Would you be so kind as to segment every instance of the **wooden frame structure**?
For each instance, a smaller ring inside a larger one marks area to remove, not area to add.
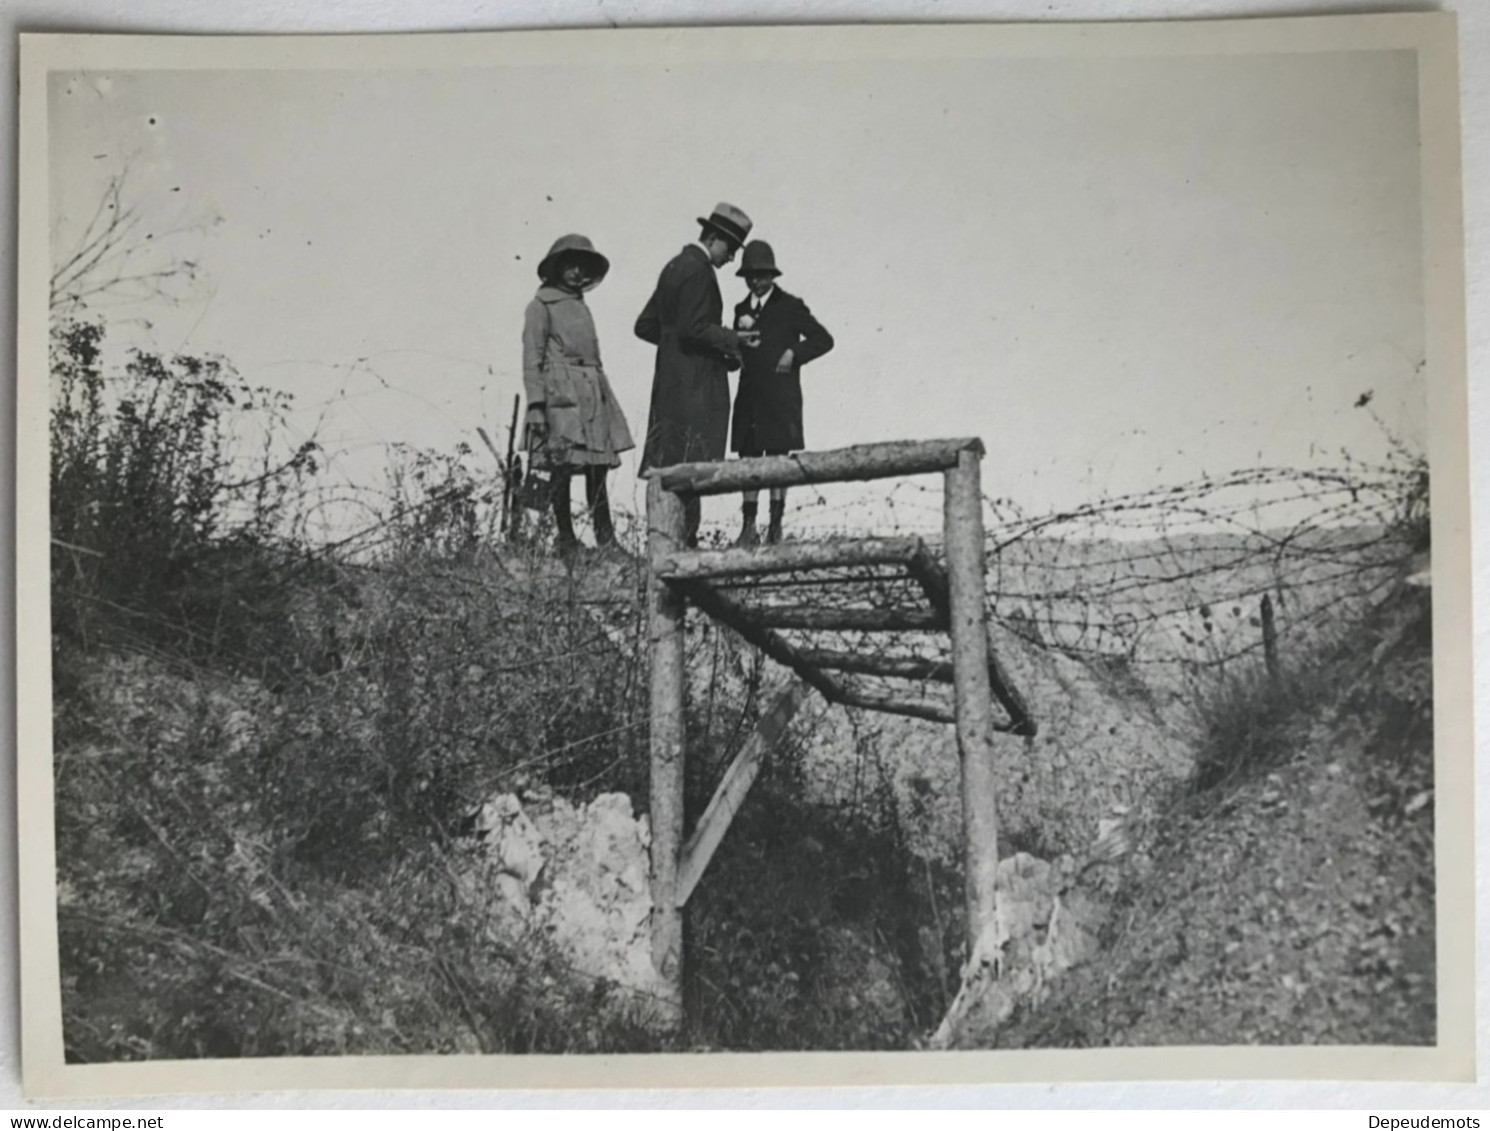
[[[985,551],[981,488],[982,441],[967,438],[919,442],[892,442],[787,456],[677,465],[653,471],[648,484],[648,591],[651,658],[651,818],[652,958],[668,994],[673,1023],[682,1020],[683,909],[751,784],[765,751],[783,731],[810,686],[832,702],[955,724],[960,755],[969,954],[984,926],[996,916],[997,820],[991,737],[998,730],[1031,736],[1036,731],[1028,709],[989,646],[985,609]],[[842,539],[718,550],[686,548],[683,497],[808,484],[857,481],[935,473],[944,475],[944,565],[918,537]],[[684,844],[685,673],[684,624],[689,603],[731,629],[798,677],[777,698],[729,769],[693,834]],[[848,566],[897,566],[913,578],[925,600],[924,607],[840,608],[780,604],[753,608],[721,590],[723,581],[841,568]],[[793,646],[780,633],[787,629],[880,632],[948,632],[952,662]],[[952,684],[954,709],[926,696],[856,687],[842,676],[855,673],[895,680]],[[1006,716],[995,718],[995,698]]]

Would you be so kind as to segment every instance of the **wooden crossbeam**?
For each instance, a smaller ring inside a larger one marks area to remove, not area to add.
[[[1010,717],[1009,725],[994,728],[1026,737],[1034,737],[1037,733],[1038,727],[1030,713],[1023,697],[1009,677],[990,641],[988,651],[988,662],[990,690]]]
[[[710,617],[728,626],[776,662],[788,667],[827,698],[836,702],[842,690],[841,684],[823,671],[805,663],[793,648],[775,632],[760,623],[753,612],[721,594],[705,582],[684,580],[667,583],[678,593]]]
[[[955,721],[955,717],[945,705],[929,699],[883,693],[876,690],[853,688],[829,675],[822,665],[812,662],[819,653],[795,649],[775,632],[761,622],[760,614],[766,610],[748,609],[720,593],[703,580],[670,581],[668,585],[707,615],[731,628],[778,663],[788,667],[831,702],[948,723]],[[894,674],[887,672],[867,672],[863,674]],[[847,652],[838,655],[853,660]]]
[[[945,568],[919,537],[840,539],[758,548],[673,552],[657,556],[653,572],[705,612],[728,626],[835,702],[944,721],[954,721],[940,705],[891,695],[859,694],[853,699],[842,683],[829,676],[824,669],[895,678],[952,682],[954,666],[946,662],[858,654],[824,649],[795,649],[773,630],[784,629],[811,631],[946,631],[950,624],[950,582]],[[771,605],[750,608],[717,592],[705,579],[846,566],[856,564],[904,564],[924,592],[931,608],[834,608],[825,606]],[[993,729],[1029,736],[1037,729],[1022,697],[990,646],[987,656],[990,690],[1010,719]]]
[[[1037,727],[1024,700],[1001,663],[990,640],[988,650],[988,662],[990,690],[1010,719],[1010,726],[997,728],[1025,736],[1035,736]],[[907,560],[908,568],[923,590],[931,607],[946,617],[950,625],[951,593],[950,582],[945,568],[923,544]]]
[[[760,575],[804,570],[867,565],[906,565],[929,554],[920,537],[895,537],[889,538],[834,539],[786,543],[756,547],[677,552],[663,557],[652,566],[657,575],[668,580],[696,579]]]
[[[758,624],[768,628],[820,631],[928,631],[947,630],[947,617],[932,609],[898,607],[892,608],[835,608],[826,606],[766,605],[753,608],[748,611]]]
[[[920,718],[942,723],[955,723],[956,719],[953,708],[948,704],[929,698],[907,696],[849,686],[845,686],[839,694],[837,701],[848,706],[854,706],[888,713]]]
[[[766,752],[778,742],[809,691],[808,684],[795,679],[778,694],[724,774],[708,806],[682,849],[677,878],[676,907],[683,907],[705,872],[757,775]]]
[[[877,706],[877,702],[851,702],[843,697],[844,685],[827,674],[825,669],[896,678],[952,682],[953,664],[912,658],[893,658],[824,649],[796,649],[773,630],[792,629],[811,631],[945,631],[949,624],[931,594],[939,592],[944,575],[939,564],[927,553],[917,566],[915,557],[907,559],[931,599],[932,609],[838,609],[816,606],[765,606],[749,608],[723,595],[700,578],[668,579],[668,584],[711,617],[727,625],[779,663],[790,668],[831,701],[928,718],[943,718],[919,707],[909,711]],[[1038,731],[1023,699],[990,646],[988,655],[990,689],[1009,717],[1009,722],[993,729],[1030,737]]]
[[[954,682],[954,665],[949,662],[909,656],[888,656],[872,653],[859,653],[828,649],[804,649],[794,649],[800,661],[815,668],[858,674],[926,682],[949,683]],[[994,730],[1025,736],[1037,734],[1037,726],[1025,707],[1023,699],[1004,674],[997,658],[990,649],[989,670],[991,688],[1009,715],[1009,722],[995,724]],[[856,705],[879,709],[875,703],[864,702]],[[932,717],[919,712],[917,717]]]
[[[911,656],[894,656],[827,649],[796,649],[797,653],[803,662],[818,668],[891,678],[948,683],[953,681],[953,669],[950,662]]]
[[[908,569],[923,591],[931,607],[950,622],[950,585],[946,570],[922,542],[907,558]]]
[[[984,453],[982,441],[974,437],[945,440],[886,442],[820,452],[802,452],[795,455],[673,465],[653,472],[667,491],[705,495],[806,484],[866,480],[938,472],[957,466],[959,455],[965,451]]]

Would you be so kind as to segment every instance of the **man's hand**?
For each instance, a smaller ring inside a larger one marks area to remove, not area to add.
[[[778,374],[788,374],[792,372],[794,364],[794,356],[792,348],[788,348],[783,353],[777,363],[775,369]]]

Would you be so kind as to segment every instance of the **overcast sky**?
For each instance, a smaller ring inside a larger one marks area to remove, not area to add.
[[[64,249],[122,167],[150,229],[216,219],[187,243],[205,279],[180,307],[153,309],[119,336],[145,334],[158,347],[224,353],[249,380],[294,392],[308,410],[347,390],[320,427],[344,474],[377,479],[386,441],[450,448],[483,424],[500,443],[520,380],[520,329],[540,258],[557,235],[583,231],[612,261],[612,273],[590,297],[607,371],[639,438],[645,428],[653,352],[630,332],[663,264],[697,233],[694,220],[723,198],[742,206],[776,250],[784,287],[804,297],[839,345],[805,371],[807,445],[817,449],[885,439],[978,434],[988,447],[984,489],[1035,510],[1264,463],[1305,466],[1384,454],[1382,429],[1353,403],[1369,389],[1375,411],[1408,441],[1423,442],[1421,243],[1415,64],[1410,51],[1246,57],[1041,59],[487,68],[440,71],[145,71],[54,76],[50,113],[54,240]],[[744,293],[732,266],[719,274],[727,305]],[[630,497],[637,453],[631,453],[616,486]]]

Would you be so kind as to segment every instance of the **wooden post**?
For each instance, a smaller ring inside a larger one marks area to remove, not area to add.
[[[1269,594],[1263,594],[1260,611],[1266,668],[1270,681],[1276,685],[1280,678],[1276,631],[1273,603]]]
[[[650,751],[650,852],[652,905],[651,942],[653,963],[666,989],[664,1022],[677,1029],[682,1024],[683,942],[683,914],[676,897],[684,817],[685,706],[685,600],[655,574],[659,561],[683,548],[685,519],[682,499],[663,488],[659,478],[649,478],[647,495],[649,567],[649,634],[651,657]]]
[[[951,638],[954,669],[956,731],[961,762],[968,955],[973,955],[980,933],[997,918],[997,820],[992,738],[993,725],[985,603],[985,553],[979,452],[965,449],[959,453],[957,466],[946,471],[944,510],[946,558],[950,585]]]

